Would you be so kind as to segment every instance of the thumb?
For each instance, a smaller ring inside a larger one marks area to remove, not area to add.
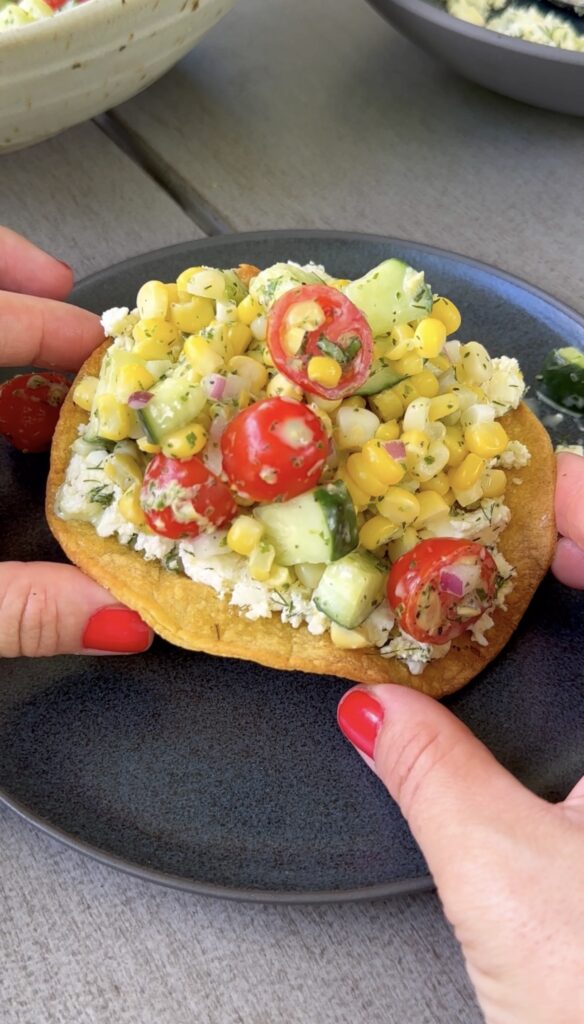
[[[116,603],[109,592],[85,576],[73,566],[35,562],[30,563],[6,562],[0,564],[0,657],[37,656],[77,653],[136,653],[146,650],[152,642],[153,633],[137,613]]]
[[[533,815],[534,805],[541,802],[520,785],[458,719],[436,700],[408,688],[392,685],[381,685],[368,688],[357,688],[348,692],[339,703],[338,718],[340,727],[384,783],[398,804],[425,856],[432,875],[445,896],[452,883],[461,884],[461,864],[485,860],[485,833],[496,831],[500,835],[514,836],[524,819]]]

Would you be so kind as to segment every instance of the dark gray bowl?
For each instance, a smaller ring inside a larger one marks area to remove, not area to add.
[[[399,31],[433,55],[443,60],[460,74],[496,92],[533,105],[566,114],[584,116],[584,54],[513,39],[489,29],[474,26],[448,14],[440,0],[368,0],[371,6]]]

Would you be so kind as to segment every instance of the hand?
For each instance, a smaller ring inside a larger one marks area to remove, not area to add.
[[[456,717],[438,702],[408,688],[386,685],[348,691],[339,704],[339,725],[395,798],[424,854],[465,957],[467,968],[488,1024],[581,1024],[584,1020],[584,777],[563,803],[552,806],[522,787]],[[584,588],[584,459],[574,454],[559,455],[556,515],[561,534],[553,569],[560,580]]]
[[[132,653],[145,650],[152,642],[152,633],[136,613],[117,604],[111,595],[72,566],[41,563],[0,563],[0,657],[45,656],[60,653]],[[31,365],[74,370],[104,338],[98,316],[61,302],[71,290],[73,279],[71,269],[5,228],[0,228],[0,287],[7,290],[0,292],[0,366]]]

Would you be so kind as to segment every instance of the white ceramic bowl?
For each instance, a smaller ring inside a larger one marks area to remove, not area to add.
[[[236,0],[89,0],[80,6],[35,23],[0,33],[0,153],[14,150],[40,141],[128,99],[156,80],[187,52],[234,4]]]

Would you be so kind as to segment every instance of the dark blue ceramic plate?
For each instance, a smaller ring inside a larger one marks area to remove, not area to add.
[[[174,648],[160,641],[143,657],[4,661],[0,689],[0,785],[4,801],[47,833],[107,863],[154,881],[201,893],[251,900],[302,902],[366,898],[429,887],[426,866],[397,809],[336,728],[334,710],[347,682],[268,670],[249,662],[227,661]],[[481,338],[492,352],[517,354],[531,382],[547,349],[561,345],[584,346],[584,320],[524,283],[464,258],[398,240],[323,232],[279,232],[212,238],[138,257],[80,283],[74,300],[94,310],[131,303],[139,284],[152,277],[170,280],[188,264],[235,265],[242,261],[265,265],[284,259],[321,262],[338,276],[357,276],[388,255],[398,255],[424,269],[435,290],[452,297],[464,311],[464,336]],[[583,771],[581,732],[584,709],[581,644],[584,627],[584,600],[550,579],[545,580],[510,645],[482,676],[447,703],[518,777],[544,797],[561,798]],[[42,518],[46,458],[21,456],[2,447],[0,516],[6,558],[63,559]],[[557,437],[577,433],[575,421],[561,423]]]

